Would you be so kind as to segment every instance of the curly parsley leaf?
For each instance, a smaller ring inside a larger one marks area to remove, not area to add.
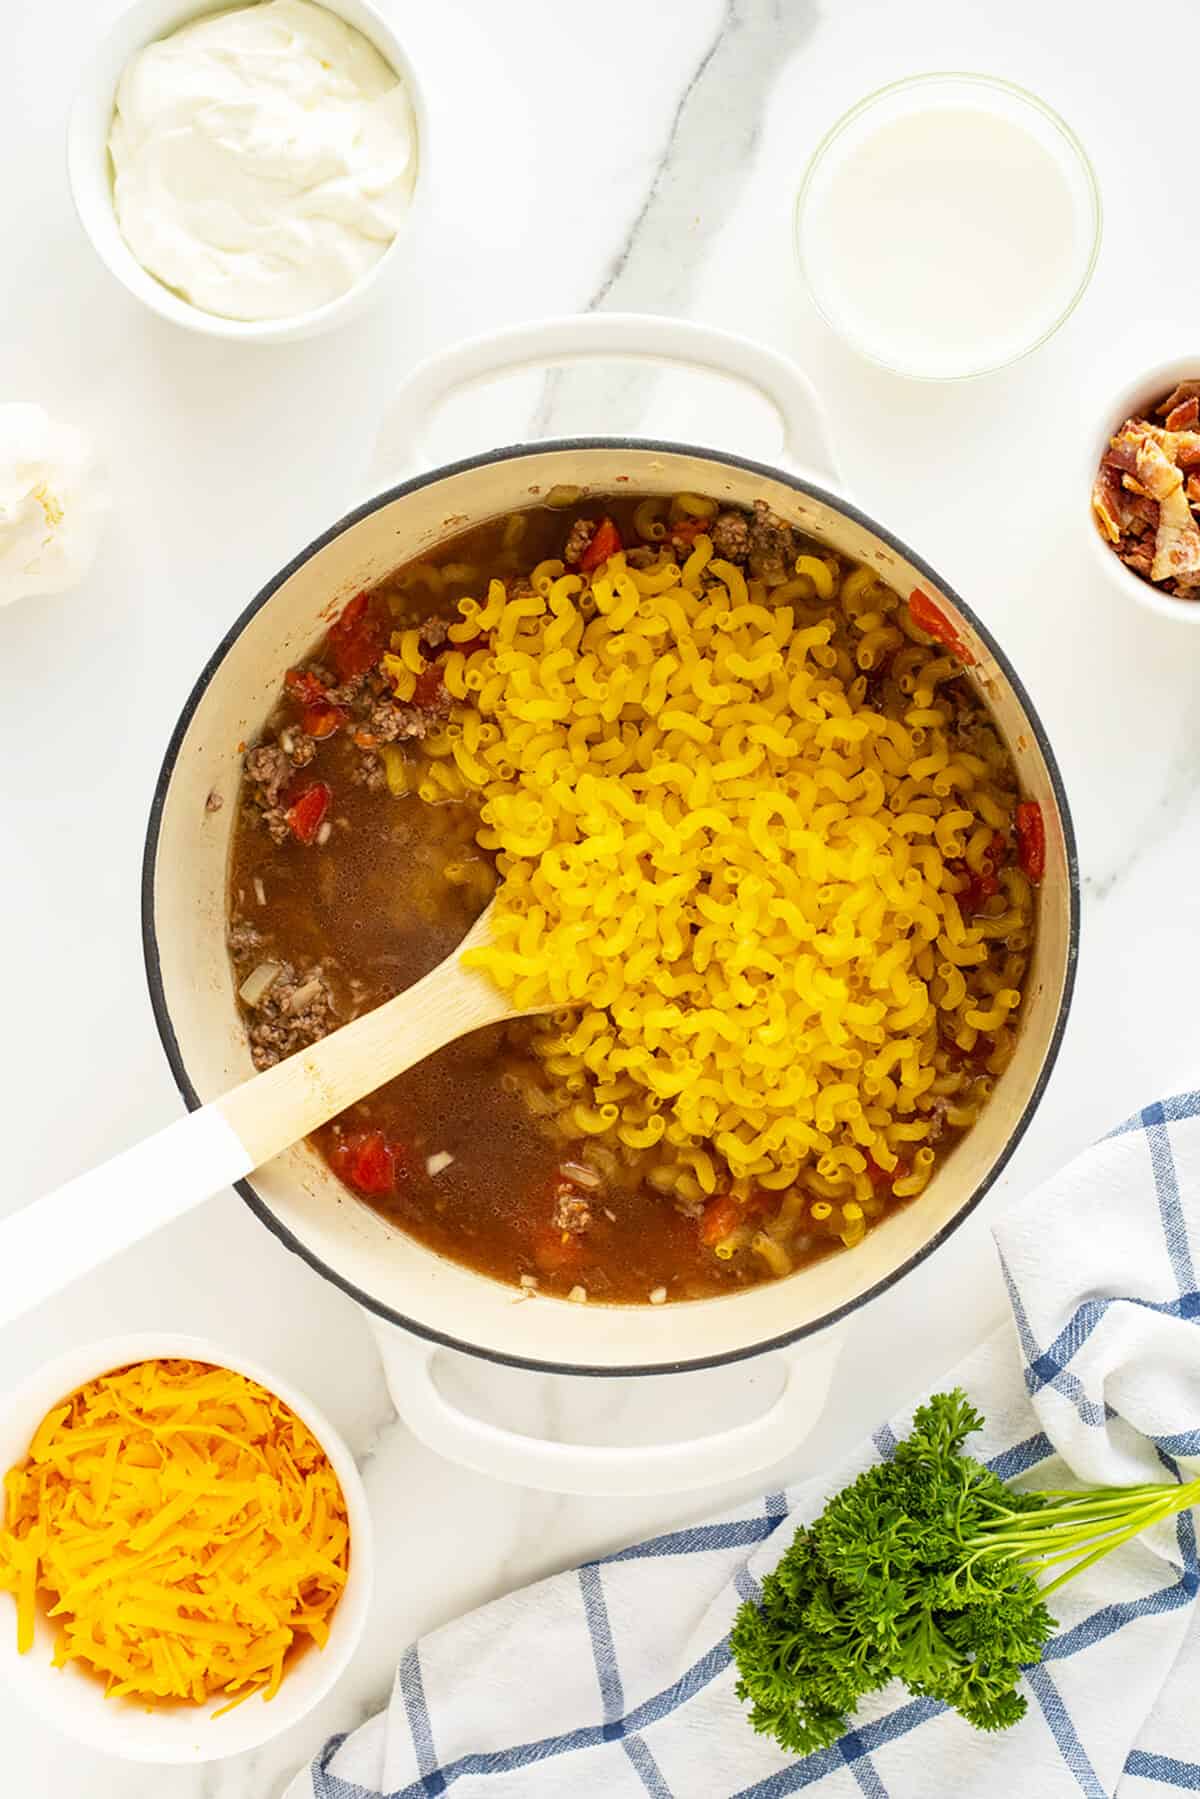
[[[1048,1593],[1150,1524],[1200,1501],[1200,1483],[1072,1492],[1018,1492],[962,1450],[984,1421],[961,1390],[935,1395],[915,1412],[911,1431],[888,1462],[869,1469],[834,1496],[812,1525],[800,1528],[775,1570],[764,1579],[761,1601],[742,1604],[733,1627],[730,1646],[739,1671],[738,1696],[750,1706],[750,1724],[791,1752],[804,1755],[833,1744],[849,1727],[860,1699],[899,1678],[912,1693],[943,1701],[981,1731],[1007,1728],[1024,1716],[1027,1701],[1017,1688],[1022,1668],[1037,1661],[1057,1626],[1044,1601]],[[1037,1579],[1044,1572],[1055,1575],[1043,1589]]]

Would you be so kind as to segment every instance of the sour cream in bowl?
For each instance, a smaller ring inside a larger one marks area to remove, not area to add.
[[[412,67],[391,30],[364,0],[271,0],[217,11],[182,0],[142,0],[121,19],[98,55],[74,109],[69,130],[69,168],[79,215],[103,261],[128,289],[162,315],[197,331],[232,339],[279,341],[315,334],[344,320],[406,265],[401,247],[425,187],[427,136],[425,111]]]

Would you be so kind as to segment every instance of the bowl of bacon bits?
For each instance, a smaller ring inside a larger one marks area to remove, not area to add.
[[[1091,496],[1094,536],[1107,568],[1131,597],[1164,616],[1200,622],[1200,355],[1161,364],[1126,388],[1106,413],[1100,445],[1096,448]]]
[[[0,1533],[0,1665],[5,1686],[62,1731],[98,1749],[138,1761],[199,1763],[252,1749],[298,1721],[323,1697],[346,1664],[361,1634],[370,1592],[371,1544],[365,1497],[353,1459],[321,1414],[276,1376],[197,1338],[147,1334],[78,1349],[38,1372],[3,1408],[0,1445],[4,1468],[4,1515]]]

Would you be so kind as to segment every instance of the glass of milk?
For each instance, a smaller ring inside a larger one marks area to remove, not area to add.
[[[1064,121],[1038,98],[1008,83],[983,75],[934,73],[899,81],[864,98],[828,132],[808,167],[797,201],[797,248],[802,271],[822,317],[859,352],[896,373],[933,380],[974,376],[1008,365],[1044,342],[1070,314],[1087,286],[1100,249],[1101,207],[1095,176],[1081,144]]]

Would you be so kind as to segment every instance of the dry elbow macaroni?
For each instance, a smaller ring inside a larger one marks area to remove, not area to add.
[[[927,1184],[943,1119],[964,1129],[1009,1056],[1033,918],[1033,892],[1018,868],[1002,869],[999,892],[968,921],[955,897],[989,862],[995,832],[1010,830],[1017,793],[1011,761],[977,698],[946,688],[958,666],[917,632],[900,598],[869,572],[814,550],[774,589],[718,556],[703,533],[681,567],[662,544],[647,567],[631,567],[620,552],[588,578],[544,560],[516,595],[493,579],[484,600],[460,599],[443,676],[454,705],[406,778],[424,799],[471,798],[479,808],[478,844],[494,854],[497,876],[492,945],[470,954],[520,1006],[556,1009],[533,1037],[566,1132],[644,1159],[652,1185],[695,1211],[717,1192],[782,1196],[769,1224],[750,1216],[717,1245],[718,1255],[749,1246],[776,1275],[791,1268],[790,1241],[814,1229],[856,1243],[881,1209],[879,1171],[903,1199]],[[398,632],[385,665],[399,698],[410,698],[425,663],[416,630]],[[644,501],[644,528],[656,526],[655,502]]]

